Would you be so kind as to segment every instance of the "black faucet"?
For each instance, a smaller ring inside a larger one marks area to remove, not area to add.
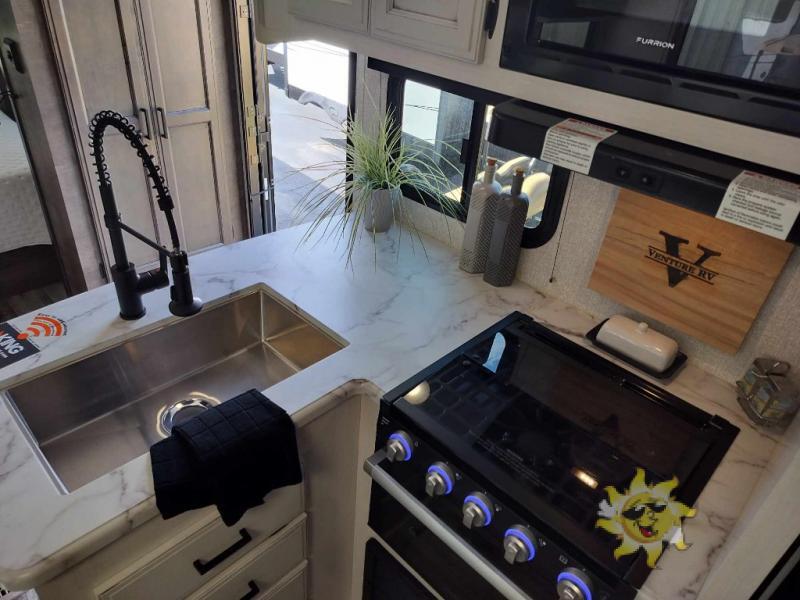
[[[90,124],[90,136],[104,212],[104,222],[108,230],[115,262],[111,271],[120,306],[120,315],[124,320],[140,319],[146,313],[142,300],[142,294],[168,286],[167,260],[172,272],[169,309],[172,314],[183,317],[195,314],[201,310],[203,305],[200,299],[193,296],[188,267],[188,256],[180,247],[175,221],[172,212],[174,205],[164,180],[136,129],[123,115],[113,111],[101,111],[96,114]],[[103,151],[103,140],[105,131],[108,126],[114,127],[128,140],[141,159],[156,192],[158,205],[165,214],[173,250],[157,244],[122,222],[114,197],[111,181]],[[121,231],[125,231],[157,251],[160,267],[138,275],[133,263],[129,262]]]

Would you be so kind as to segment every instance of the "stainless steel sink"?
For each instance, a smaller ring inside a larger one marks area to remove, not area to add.
[[[209,306],[196,316],[182,319],[8,390],[6,397],[23,430],[27,432],[63,494],[73,490],[147,452],[150,446],[168,434],[169,425],[252,388],[263,390],[343,348],[345,343],[262,290],[257,288],[215,306]]]

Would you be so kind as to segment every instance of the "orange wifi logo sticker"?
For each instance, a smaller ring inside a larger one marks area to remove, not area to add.
[[[38,314],[24,332],[19,333],[16,339],[24,340],[29,337],[48,336],[62,336],[66,334],[67,330],[66,324],[62,320],[52,316],[44,314]]]

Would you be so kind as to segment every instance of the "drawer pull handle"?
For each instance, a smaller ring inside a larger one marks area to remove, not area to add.
[[[241,600],[250,600],[256,596],[260,591],[258,585],[252,579],[248,583],[249,591],[245,595],[241,597]]]
[[[246,529],[243,528],[239,530],[240,539],[211,559],[207,561],[197,559],[192,563],[200,575],[203,575],[210,571],[248,544],[253,539]]]

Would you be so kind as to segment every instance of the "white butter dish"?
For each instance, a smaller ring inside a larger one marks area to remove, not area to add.
[[[664,374],[676,367],[679,357],[681,365],[687,358],[679,352],[678,345],[675,340],[650,328],[647,323],[641,323],[620,315],[614,315],[587,335],[595,344],[628,361],[645,371],[653,375]]]

